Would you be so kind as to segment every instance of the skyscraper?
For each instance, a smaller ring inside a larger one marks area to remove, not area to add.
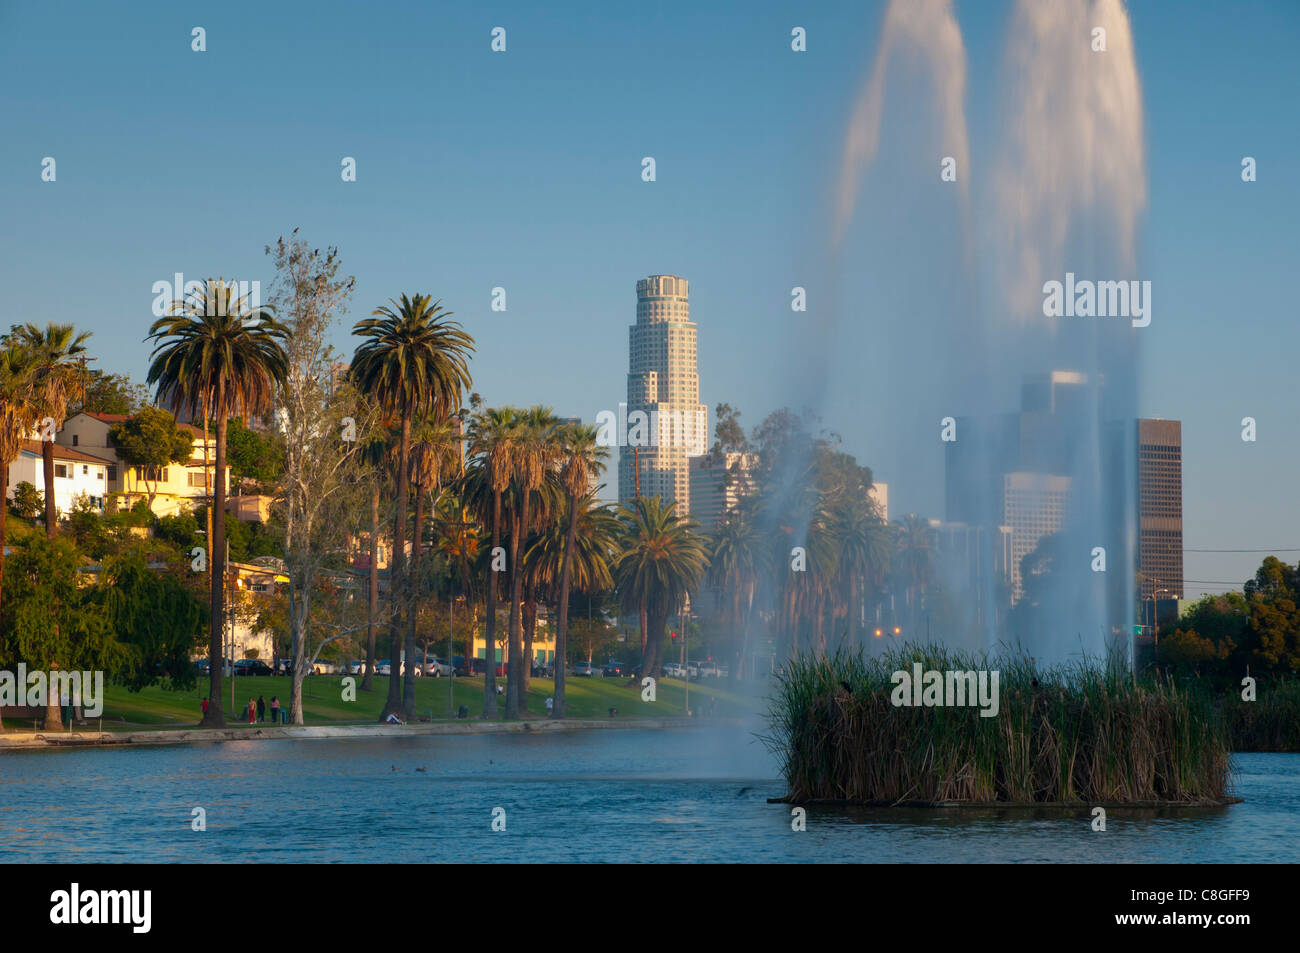
[[[1173,420],[1139,419],[1137,429],[1139,543],[1138,548],[1138,570],[1141,575],[1141,600],[1149,600],[1158,589],[1160,599],[1181,599],[1183,595],[1182,497],[1181,474],[1181,422]]]
[[[660,496],[666,501],[676,501],[679,515],[689,513],[690,496],[689,458],[707,452],[708,425],[706,407],[700,403],[696,345],[698,333],[689,313],[689,282],[673,275],[654,275],[637,281],[637,321],[629,330],[629,372],[627,382],[627,411],[628,431],[625,444],[620,447],[619,472],[619,499],[627,502],[638,496]]]

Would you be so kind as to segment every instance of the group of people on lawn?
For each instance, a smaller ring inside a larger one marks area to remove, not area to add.
[[[247,716],[248,724],[265,723],[268,705],[263,696],[259,696],[255,701],[250,697],[248,704],[242,713]],[[272,724],[279,722],[282,708],[277,696],[273,695],[269,705]],[[208,697],[204,697],[201,704],[202,711],[205,716],[209,708],[210,702]]]

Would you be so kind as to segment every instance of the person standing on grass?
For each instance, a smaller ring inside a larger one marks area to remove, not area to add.
[[[272,723],[279,723],[279,718],[280,704],[278,700],[278,696],[273,696],[270,703],[270,708],[272,719]]]
[[[264,697],[259,695],[257,702],[257,719],[258,723],[265,723],[266,705]]]
[[[250,725],[255,723],[256,708],[254,700],[250,697],[247,710],[248,718],[248,722]]]
[[[205,717],[209,707],[209,698],[205,696],[202,700],[201,705],[202,712]]]

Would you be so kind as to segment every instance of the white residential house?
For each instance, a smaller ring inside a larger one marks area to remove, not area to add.
[[[54,447],[55,468],[53,489],[56,508],[62,514],[70,513],[77,497],[84,494],[96,509],[102,511],[109,484],[109,461],[81,450],[62,446],[56,443]],[[19,455],[9,467],[8,497],[12,499],[17,485],[22,482],[30,483],[43,493],[45,489],[42,444],[35,440],[24,441]]]

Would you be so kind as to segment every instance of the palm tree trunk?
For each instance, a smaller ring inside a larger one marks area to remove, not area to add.
[[[376,620],[378,603],[378,569],[377,565],[378,549],[380,486],[377,479],[371,487],[370,508],[370,524],[368,588],[367,625],[367,648],[366,661],[361,690],[371,692],[375,665]]]
[[[485,640],[485,686],[482,718],[498,718],[498,707],[496,699],[496,624],[497,580],[498,574],[489,563],[488,583],[486,601]],[[493,559],[500,546],[501,493],[493,491],[493,524],[492,549],[489,554]]]
[[[47,539],[55,539],[57,527],[57,512],[55,504],[54,482],[55,476],[54,444],[52,440],[48,441],[42,440],[43,475],[45,488],[44,506]]]
[[[575,544],[578,498],[572,493],[569,498],[570,510],[563,561],[560,578],[558,613],[556,633],[554,673],[554,684],[552,718],[565,718],[564,708],[569,596],[572,556]]]
[[[522,499],[512,520],[512,534],[510,552],[511,597],[509,620],[509,657],[507,673],[506,719],[520,718],[526,709],[523,690],[522,657],[522,626],[521,609],[523,576],[522,567],[519,563],[522,537],[527,527],[530,492],[525,488],[521,494]]]
[[[524,698],[531,685],[531,671],[534,659],[533,650],[537,613],[537,602],[532,598],[526,598],[523,607],[523,621],[524,643],[521,657],[523,676],[522,681]]]
[[[417,712],[415,680],[413,659],[415,654],[417,614],[416,602],[423,532],[425,493],[422,485],[417,484],[415,488],[416,503],[411,565],[409,574],[410,580],[410,604],[408,610],[408,622],[405,641],[406,671],[403,677],[403,699],[404,719],[409,722],[415,720]]]
[[[4,549],[7,538],[7,497],[9,485],[9,461],[0,460],[0,595],[2,595],[4,556]]]
[[[396,511],[394,517],[393,544],[393,556],[390,562],[390,602],[393,610],[390,625],[390,670],[387,699],[379,720],[403,713],[400,651],[403,644],[402,610],[407,607],[405,603],[408,588],[405,570],[405,549],[408,496],[408,470],[410,450],[411,417],[403,408],[398,471],[396,475]]]
[[[224,478],[226,457],[227,407],[224,380],[218,380],[215,406],[217,417],[217,440],[212,515],[212,533],[209,539],[209,563],[211,574],[209,653],[209,706],[200,724],[204,727],[225,727],[225,720],[221,704],[223,681],[223,664],[225,541],[225,483]]]

